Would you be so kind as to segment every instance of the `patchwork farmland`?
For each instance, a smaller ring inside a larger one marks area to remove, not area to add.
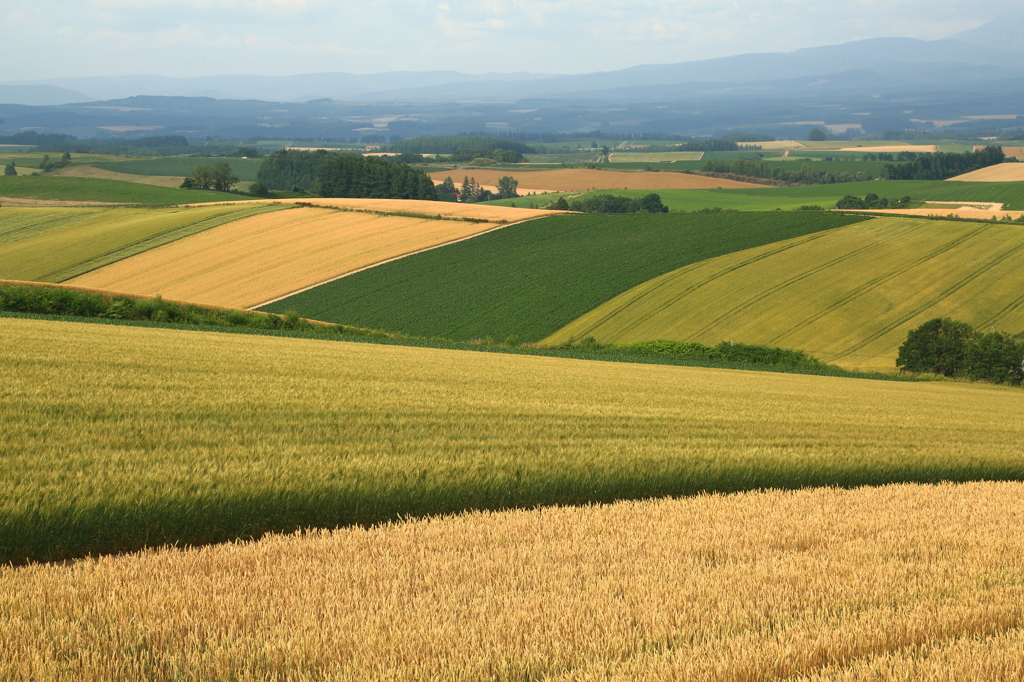
[[[998,329],[1011,352],[1024,336],[1022,225],[827,212],[845,194],[929,202],[944,215],[962,205],[991,204],[1014,218],[1024,210],[1024,191],[1007,164],[986,169],[983,181],[882,181],[776,186],[641,169],[674,153],[637,150],[598,169],[525,170],[550,164],[442,170],[433,177],[520,178],[520,193],[559,188],[560,193],[483,204],[319,197],[289,180],[263,201],[247,194],[179,189],[180,177],[208,159],[190,156],[144,159],[75,155],[71,164],[41,176],[20,177],[42,158],[17,155],[19,177],[0,177],[0,277],[61,285],[0,285],[0,459],[0,651],[0,678],[35,680],[314,679],[619,680],[1017,680],[1023,672],[1022,509],[1024,412],[1018,387],[895,373],[895,349],[924,319],[949,315],[980,331]],[[878,177],[882,148],[829,140],[765,149],[767,165]],[[632,197],[659,192],[673,214],[581,214],[520,208],[593,190]],[[748,152],[719,151],[661,168],[699,171],[708,158],[732,161]],[[922,141],[908,150],[970,151],[970,141]],[[256,178],[259,160],[230,158],[242,179]],[[596,152],[566,149],[562,163],[593,163]],[[682,352],[732,339],[696,360]],[[105,204],[59,209],[57,201]]]
[[[604,342],[624,342],[656,338],[716,343],[724,339],[804,349],[818,357],[841,365],[884,370],[893,367],[897,350],[910,329],[933,317],[951,316],[979,327],[993,325],[1014,333],[1024,332],[1024,301],[1016,275],[1024,266],[1024,229],[1017,225],[882,218],[702,261],[651,280],[602,305],[545,339],[548,344],[591,335]]]
[[[72,285],[149,295],[245,309],[396,257],[495,229],[500,223],[441,218],[434,216],[415,217],[306,206],[235,221],[68,280]],[[535,218],[543,214],[523,209],[491,208],[480,214],[513,218]],[[428,202],[406,202],[405,211],[415,210]],[[395,206],[396,202],[366,203],[362,206]],[[256,207],[281,208],[278,204],[268,203]]]
[[[579,316],[632,287],[678,267],[731,252],[861,221],[864,217],[808,212],[804,213],[578,215],[555,216],[506,228],[480,237],[367,270],[262,307],[264,311],[281,313],[294,309],[306,317],[422,336],[437,336],[461,340],[490,337],[502,340],[513,335],[521,341],[538,341]]]

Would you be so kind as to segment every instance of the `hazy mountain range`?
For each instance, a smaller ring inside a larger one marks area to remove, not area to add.
[[[391,102],[400,101],[415,102],[576,97],[599,100],[661,100],[675,86],[718,84],[722,88],[796,79],[825,79],[818,85],[844,88],[842,75],[856,73],[858,84],[882,87],[904,80],[909,85],[993,81],[1024,78],[1024,47],[1018,37],[1024,33],[1024,15],[1002,18],[943,40],[931,41],[903,38],[879,38],[783,53],[749,54],[685,63],[637,66],[617,71],[572,75],[521,73],[475,75],[449,71],[394,72],[366,75],[327,73],[275,77],[238,75],[179,78],[143,75],[111,77],[59,78],[40,81],[0,83],[0,103],[50,105],[123,99],[134,96],[176,96],[242,100],[250,99],[297,102],[328,98],[343,101]]]

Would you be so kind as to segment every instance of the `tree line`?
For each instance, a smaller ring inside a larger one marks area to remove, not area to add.
[[[900,165],[886,164],[883,168],[880,177],[885,180],[943,180],[986,167],[1002,163],[1006,158],[1001,146],[988,146],[981,150],[961,153],[939,153],[921,155],[911,161]]]
[[[431,179],[421,170],[381,157],[369,157],[348,153],[339,153],[322,150],[312,151],[283,150],[265,157],[257,174],[257,182],[270,189],[313,192],[323,197],[390,198],[436,200],[437,196]]]
[[[950,377],[961,377],[1017,385],[1024,381],[1024,344],[1009,334],[993,330],[987,333],[981,333],[968,323],[947,318],[935,318],[912,330],[899,349],[896,365],[903,371],[918,373],[932,373]]]
[[[466,150],[506,150],[526,154],[537,153],[536,149],[524,143],[501,138],[482,136],[448,136],[446,137],[424,137],[407,140],[390,145],[386,151],[400,153],[427,154],[440,154],[449,155]]]
[[[891,199],[880,197],[874,193],[868,193],[864,199],[851,195],[847,195],[837,202],[835,208],[840,209],[852,209],[856,210],[873,209],[898,209],[907,208],[912,201],[910,196],[905,196],[899,199]]]
[[[705,172],[723,175],[737,175],[747,177],[766,179],[793,184],[832,184],[872,180],[872,176],[869,172],[861,171],[853,174],[840,172],[828,171],[805,164],[797,171],[786,170],[782,164],[752,159],[738,159],[731,161],[708,161],[702,169]]]
[[[570,202],[567,206],[568,210],[590,213],[668,213],[668,207],[663,204],[659,194],[652,193],[639,198],[635,198],[605,194],[594,195]],[[560,204],[556,204],[555,208],[560,208]],[[562,197],[559,202],[565,203]]]

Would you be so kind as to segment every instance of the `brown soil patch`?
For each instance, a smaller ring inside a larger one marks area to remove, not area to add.
[[[68,281],[72,285],[143,294],[235,308],[249,308],[382,262],[495,229],[501,223],[415,218],[305,207],[237,220],[118,262]],[[537,218],[546,212],[521,209],[520,213]],[[436,209],[437,202],[414,202],[431,204]]]
[[[629,189],[701,189],[724,188],[763,188],[764,185],[676,172],[633,172],[586,169],[565,169],[534,171],[518,171],[479,169],[466,170],[438,171],[429,175],[436,183],[440,183],[450,176],[458,187],[465,176],[473,177],[483,187],[495,187],[501,177],[512,176],[519,181],[518,193],[537,192],[550,192]]]

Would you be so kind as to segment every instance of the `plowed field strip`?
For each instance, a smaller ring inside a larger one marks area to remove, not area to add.
[[[436,183],[440,183],[450,176],[459,186],[464,176],[473,177],[481,185],[496,186],[500,177],[511,176],[519,181],[519,193],[534,191],[578,191],[624,189],[698,189],[721,188],[765,188],[761,185],[677,172],[635,172],[582,169],[565,169],[534,171],[520,171],[473,169],[472,170],[440,171],[429,174]]]

